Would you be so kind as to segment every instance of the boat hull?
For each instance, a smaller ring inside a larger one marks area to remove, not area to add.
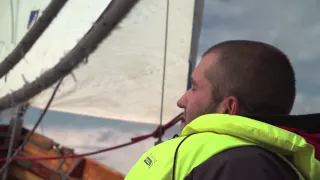
[[[77,158],[73,158],[53,160],[38,160],[34,161],[28,160],[17,160],[12,162],[9,166],[7,180],[45,180],[49,179],[62,180],[68,179],[69,180],[124,180],[124,175],[98,162],[88,158],[79,157]],[[75,155],[72,149],[62,146],[50,139],[37,133],[34,133],[28,142],[19,153],[18,156],[33,157],[47,157],[69,155]],[[0,125],[0,154],[1,158],[6,157],[8,150],[10,138],[9,126],[5,125]],[[21,144],[23,140],[30,132],[27,128],[23,128],[20,135],[15,142],[14,148],[17,148]],[[3,163],[0,164],[2,167]]]

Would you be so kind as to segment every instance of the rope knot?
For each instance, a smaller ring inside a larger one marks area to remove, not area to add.
[[[152,134],[152,137],[157,138],[162,137],[164,134],[166,129],[163,127],[165,126],[159,125],[154,131]]]

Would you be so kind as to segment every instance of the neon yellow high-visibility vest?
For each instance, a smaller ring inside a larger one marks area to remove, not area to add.
[[[320,180],[320,162],[314,158],[314,147],[306,142],[302,137],[293,133],[271,125],[240,116],[221,114],[209,114],[199,117],[193,121],[184,128],[180,136],[162,143],[148,150],[138,161],[126,176],[125,180],[142,180],[146,179],[159,180],[171,180],[174,172],[176,180],[182,180],[196,167],[214,155],[225,150],[236,147],[252,145],[256,145],[276,153],[292,166],[293,169],[300,175],[301,179],[312,180]],[[292,162],[287,161],[283,156],[292,156]],[[174,157],[178,148],[178,156]],[[173,165],[175,160],[175,168]]]

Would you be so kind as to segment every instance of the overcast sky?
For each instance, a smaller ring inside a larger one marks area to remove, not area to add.
[[[320,108],[320,70],[319,72],[320,64],[320,1],[316,0],[301,1],[299,0],[243,0],[239,1],[233,0],[207,0],[205,4],[205,11],[203,21],[203,27],[201,35],[199,50],[200,55],[209,47],[224,40],[241,39],[257,40],[269,43],[279,48],[287,54],[292,62],[297,75],[297,95],[295,107],[292,113],[298,113],[319,112]]]
[[[306,1],[296,0],[214,0],[207,0],[206,2],[199,48],[199,56],[210,46],[225,40],[238,39],[246,39],[257,40],[273,44],[285,52],[290,58],[296,71],[298,92],[293,113],[297,113],[320,112],[320,71],[318,70],[320,67],[320,1],[310,0]],[[151,132],[154,128],[154,126],[116,121],[107,121],[103,119],[79,116],[50,112],[47,115],[42,129],[46,136],[54,139],[61,144],[71,147],[76,148],[78,152],[86,152],[116,145],[129,141],[131,137]],[[153,145],[155,139],[150,139],[134,146],[102,154],[95,156],[98,160],[126,174],[130,168],[140,156],[144,152]],[[34,123],[34,121],[39,114],[35,109],[28,114],[29,123],[26,127],[31,127]],[[177,128],[168,134],[167,139],[175,132],[179,132],[179,128]]]

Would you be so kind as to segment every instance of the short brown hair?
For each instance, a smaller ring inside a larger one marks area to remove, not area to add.
[[[206,76],[212,83],[213,87],[213,101],[217,103],[227,96],[234,96],[238,98],[240,103],[240,107],[245,113],[266,114],[289,114],[293,106],[296,93],[294,71],[287,56],[280,50],[275,47],[265,43],[255,41],[243,40],[234,40],[230,41],[226,41],[213,46],[206,51],[203,56],[209,53],[218,52],[218,61],[216,65],[208,68],[206,72]]]

